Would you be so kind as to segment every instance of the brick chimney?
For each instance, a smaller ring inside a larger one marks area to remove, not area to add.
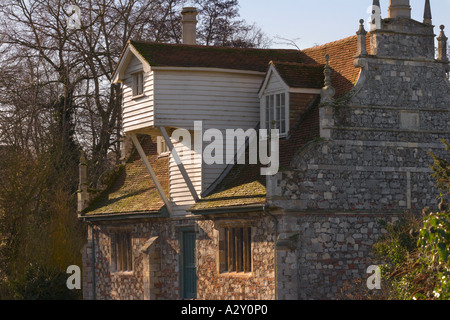
[[[197,17],[198,13],[196,8],[194,7],[184,7],[181,13],[182,17],[182,36],[183,44],[191,45],[195,45],[196,43],[197,34],[196,30],[197,22]]]
[[[411,11],[410,0],[390,0],[389,9],[388,8],[389,14],[388,18],[399,18],[397,17],[407,18],[411,19]]]

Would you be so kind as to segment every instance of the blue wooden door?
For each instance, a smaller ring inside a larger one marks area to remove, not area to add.
[[[196,262],[196,236],[195,232],[183,232],[182,235],[182,299],[196,299],[197,287]]]

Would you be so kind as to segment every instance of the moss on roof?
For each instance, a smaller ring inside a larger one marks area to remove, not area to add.
[[[221,181],[212,193],[201,200],[188,210],[193,212],[197,211],[214,210],[224,208],[231,209],[235,207],[249,206],[263,204],[266,202],[266,194],[265,177],[260,174],[260,165],[249,165],[251,164],[241,165],[236,164],[222,182]]]
[[[83,212],[82,216],[110,215],[115,214],[140,213],[155,213],[160,211],[165,206],[154,184],[137,152],[135,152],[130,158],[127,163],[118,170],[116,179],[112,179],[112,184],[96,198],[92,201],[89,207]],[[156,146],[149,136],[145,136],[141,141],[142,146],[145,151],[158,179],[166,194],[169,192],[168,173],[168,157],[158,158],[156,154]]]
[[[297,50],[287,49],[267,49],[237,48],[191,45],[165,44],[139,41],[130,41],[130,43],[142,56],[151,66],[194,67],[222,68],[229,69],[265,72],[267,70],[269,61],[274,60],[282,62],[301,62],[301,52]]]
[[[274,61],[270,62],[274,65],[279,74],[289,87],[294,88],[312,88],[319,89],[323,88],[324,84],[324,65],[318,64],[308,64],[288,62],[283,62]]]

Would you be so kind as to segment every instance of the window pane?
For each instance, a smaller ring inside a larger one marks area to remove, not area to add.
[[[129,232],[127,235],[127,269],[128,271],[132,271],[132,244],[131,235]]]
[[[136,76],[133,76],[132,79],[132,95],[135,96],[137,95],[137,80]]]
[[[251,272],[251,227],[237,227],[232,228],[223,228],[225,245],[223,246],[224,254],[219,255],[221,260],[219,262],[221,266],[221,272]]]
[[[229,249],[228,244],[228,228],[225,228],[224,233],[224,270],[225,272],[228,271],[228,267],[229,261],[228,263],[229,257],[229,252],[228,254]]]
[[[230,271],[235,271],[236,251],[236,241],[235,237],[236,235],[235,228],[231,228],[231,236],[230,234],[231,240],[231,264],[229,272]]]
[[[237,264],[236,268],[237,272],[242,272],[243,270],[243,228],[238,228],[237,231]]]
[[[139,94],[143,94],[144,90],[144,75],[145,74],[141,73],[139,75]]]
[[[286,105],[285,98],[285,94],[283,94],[285,93],[281,94],[281,105],[284,106]]]
[[[244,272],[251,272],[251,228],[249,227],[245,229],[245,231],[244,236],[245,234],[244,241],[244,249],[245,268]]]

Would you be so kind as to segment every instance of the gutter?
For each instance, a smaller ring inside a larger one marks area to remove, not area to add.
[[[138,212],[122,213],[99,214],[97,215],[79,215],[79,219],[83,220],[84,222],[107,221],[115,221],[131,219],[142,219],[155,218],[168,217],[168,213],[166,209],[161,209],[163,210],[157,211]]]
[[[273,219],[274,225],[274,232],[275,236],[274,243],[274,271],[275,291],[275,300],[278,300],[277,278],[277,247],[276,243],[278,238],[278,219],[267,210],[268,206],[269,207],[267,203],[266,203],[263,208],[263,212],[267,215]]]
[[[188,209],[187,211],[193,213],[191,214],[206,215],[222,214],[231,213],[236,213],[253,211],[262,209],[264,206],[264,204],[260,204],[256,205],[249,205],[237,206],[229,207],[231,206],[221,208],[217,208],[195,209]]]

